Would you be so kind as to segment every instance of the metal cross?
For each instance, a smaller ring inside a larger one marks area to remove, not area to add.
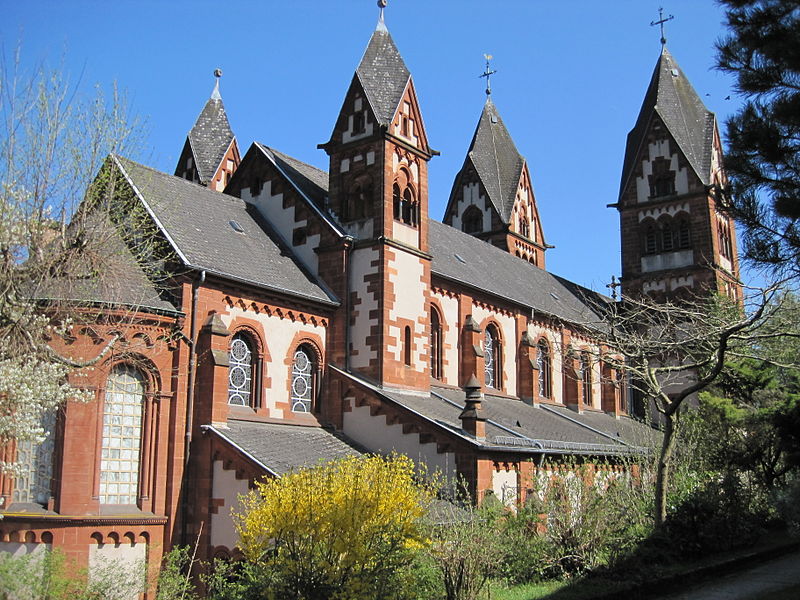
[[[478,76],[481,78],[486,78],[486,94],[487,96],[491,95],[490,80],[490,76],[496,73],[496,70],[491,70],[489,61],[494,57],[488,54],[484,54],[486,61],[486,65],[485,72]]]
[[[611,289],[612,299],[616,301],[618,299],[617,288],[622,286],[621,281],[617,279],[613,274],[611,278],[611,283],[606,285],[606,287]]]
[[[660,39],[662,46],[666,44],[666,40],[664,30],[664,23],[675,18],[672,14],[667,17],[663,17],[663,8],[659,6],[659,20],[655,21],[651,21],[650,25],[653,26],[659,25],[661,34],[661,39]]]

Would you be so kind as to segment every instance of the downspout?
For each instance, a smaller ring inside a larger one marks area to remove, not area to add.
[[[186,419],[184,449],[184,467],[183,472],[184,488],[182,492],[182,535],[184,544],[189,543],[188,536],[188,510],[189,504],[188,495],[188,471],[190,456],[190,447],[193,424],[193,411],[195,391],[197,344],[197,308],[199,292],[199,288],[206,280],[206,271],[202,270],[198,278],[194,281],[192,295],[189,345],[190,349],[188,371],[188,384],[186,408]]]
[[[354,238],[348,235],[344,237],[345,251],[345,277],[346,285],[344,302],[345,314],[345,326],[344,330],[345,338],[344,342],[345,358],[344,368],[346,372],[350,373],[350,351],[351,329],[351,299],[352,279],[351,266],[352,254],[354,243]]]

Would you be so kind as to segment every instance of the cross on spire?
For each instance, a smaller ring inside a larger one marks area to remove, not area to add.
[[[490,60],[494,57],[489,54],[484,54],[486,61],[485,72],[478,76],[481,78],[486,78],[486,88],[485,92],[487,96],[491,96],[490,80],[490,76],[496,73],[498,71],[490,69]]]
[[[653,26],[659,25],[660,27],[661,37],[660,41],[663,47],[666,43],[666,39],[664,29],[664,23],[675,18],[672,14],[667,17],[663,17],[663,8],[659,6],[659,20],[651,21],[650,25]]]
[[[611,289],[612,299],[616,301],[618,299],[618,295],[617,288],[622,286],[621,281],[617,279],[613,274],[611,278],[611,283],[607,284],[606,283],[606,287]]]

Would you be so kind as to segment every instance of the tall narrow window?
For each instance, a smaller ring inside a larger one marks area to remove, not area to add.
[[[442,373],[442,329],[441,320],[438,312],[435,308],[431,308],[431,316],[430,320],[431,334],[430,346],[431,362],[431,376],[435,379],[440,380],[443,378]]]
[[[112,371],[107,382],[103,419],[103,431],[101,451],[99,498],[100,504],[136,504],[138,491],[140,455],[145,384],[143,374],[128,365],[117,365]]]
[[[466,209],[462,217],[462,230],[466,233],[472,234],[480,232],[483,230],[483,215],[480,209],[474,205],[472,205]]]
[[[662,242],[661,246],[663,252],[670,252],[674,250],[674,246],[673,229],[670,223],[666,222],[662,224],[661,233]]]
[[[417,211],[417,204],[414,200],[413,194],[410,188],[406,188],[403,193],[402,214],[402,221],[406,224],[416,228],[418,220]]]
[[[528,219],[523,215],[519,215],[519,232],[523,237],[530,238],[530,227]]]
[[[232,405],[247,406],[251,405],[253,377],[253,353],[250,344],[245,335],[238,333],[232,339],[229,355],[229,378],[228,403]]]
[[[644,243],[644,254],[655,254],[657,251],[657,233],[654,226],[651,225],[647,227],[645,232]]]
[[[649,177],[651,197],[659,197],[675,194],[675,172],[670,170],[670,159],[659,157],[652,162],[652,173]]]
[[[317,377],[315,365],[316,361],[316,352],[307,344],[303,344],[295,351],[292,365],[291,398],[292,412],[309,413],[316,408],[316,381]]]
[[[400,189],[399,185],[395,183],[393,186],[393,216],[395,220],[401,220],[402,205],[402,201]]]
[[[412,365],[412,337],[411,330],[410,326],[405,326],[404,331],[403,349],[404,351],[404,361],[405,365],[410,366]]]
[[[488,325],[486,328],[483,347],[485,372],[485,386],[497,389],[501,389],[502,385],[500,366],[501,360],[500,361],[501,352],[500,341],[496,330],[493,325]]]
[[[56,409],[47,410],[42,416],[41,426],[45,433],[45,438],[42,442],[28,441],[17,442],[17,463],[19,467],[18,474],[15,479],[15,485],[13,497],[14,502],[36,503],[46,505],[51,495],[51,487],[53,471],[53,458],[55,442]]]
[[[686,249],[691,247],[691,233],[689,220],[685,218],[679,221],[678,232],[678,244],[680,249]]]
[[[537,345],[537,358],[539,393],[540,397],[547,398],[552,398],[552,367],[549,344],[545,339],[541,339]]]
[[[582,352],[580,358],[580,376],[582,384],[582,401],[585,406],[592,406],[592,375],[591,360],[588,352]]]

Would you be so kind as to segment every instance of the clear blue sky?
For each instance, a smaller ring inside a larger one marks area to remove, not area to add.
[[[676,18],[667,24],[668,47],[720,123],[739,106],[730,77],[713,70],[715,40],[724,33],[722,11],[713,0],[613,0],[608,2],[537,0],[389,0],[385,21],[414,78],[430,143],[442,154],[430,161],[430,215],[441,220],[455,174],[461,166],[484,102],[483,53],[493,54],[492,96],[519,149],[528,161],[547,242],[556,246],[546,254],[548,270],[600,291],[619,270],[619,214],[605,205],[616,202],[626,135],[633,126],[660,49],[658,28],[649,26],[661,7]],[[4,3],[0,37],[6,56],[21,42],[23,63],[46,60],[49,65],[63,67],[84,88],[116,82],[127,91],[133,110],[147,120],[148,165],[172,173],[187,133],[213,89],[213,69],[222,68],[221,94],[243,154],[255,139],[327,170],[327,156],[315,145],[327,141],[349,82],[378,19],[376,0],[151,1],[33,1]]]

